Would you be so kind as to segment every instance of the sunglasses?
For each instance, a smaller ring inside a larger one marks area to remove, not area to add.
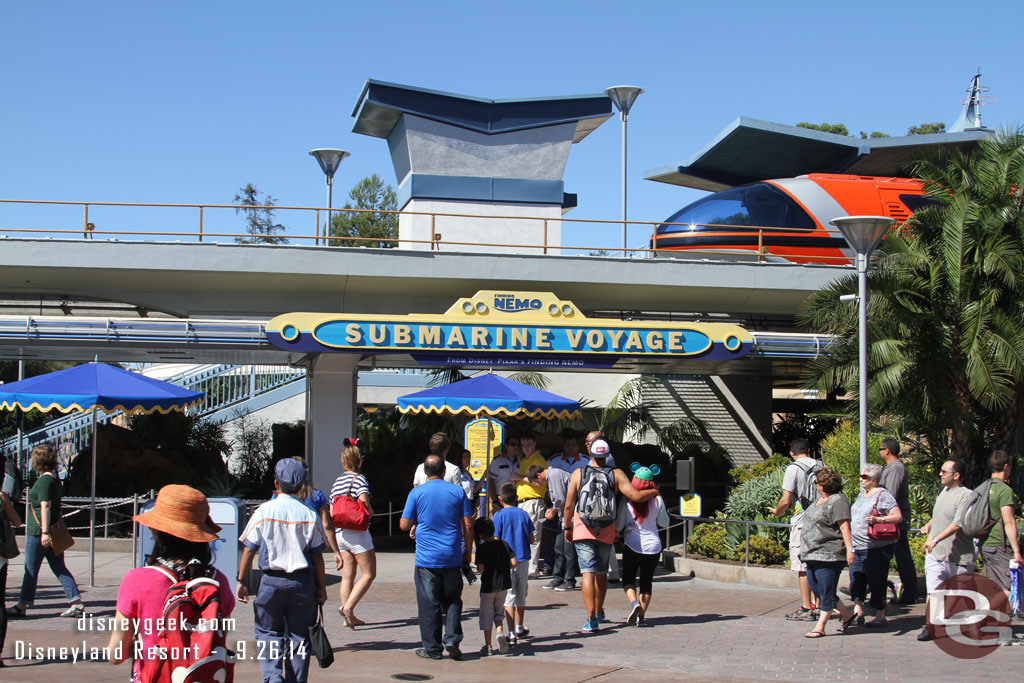
[[[360,438],[356,437],[345,437],[342,444],[346,447],[350,447],[354,446],[359,448],[363,442]]]
[[[870,479],[873,478],[869,475],[865,474],[861,474],[860,477],[862,479]]]

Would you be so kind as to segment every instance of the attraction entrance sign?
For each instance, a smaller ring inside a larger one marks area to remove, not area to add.
[[[725,360],[741,358],[751,351],[753,339],[748,331],[736,325],[721,323],[642,322],[587,318],[572,302],[558,299],[553,293],[480,290],[473,297],[459,299],[444,314],[358,315],[302,312],[288,313],[275,317],[266,325],[266,337],[276,346],[291,351],[315,353],[334,352],[384,354],[407,354],[424,365],[545,367],[550,368],[608,368],[621,359],[683,358]]]

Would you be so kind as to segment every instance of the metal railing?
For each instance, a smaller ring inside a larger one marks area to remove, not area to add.
[[[104,237],[109,239],[136,238],[166,241],[174,238],[210,242],[271,243],[281,238],[304,244],[333,246],[344,245],[384,247],[428,245],[430,249],[469,247],[503,250],[536,250],[542,253],[570,251],[593,252],[604,255],[638,256],[643,258],[680,257],[691,252],[696,258],[710,254],[736,259],[738,250],[707,247],[684,249],[658,247],[660,226],[679,226],[681,232],[699,229],[701,237],[720,237],[724,239],[756,236],[756,246],[746,251],[759,262],[775,259],[808,259],[807,254],[779,252],[767,245],[766,237],[807,235],[817,231],[809,229],[719,224],[674,223],[662,221],[625,221],[626,225],[644,229],[649,236],[649,247],[618,247],[586,245],[570,245],[549,241],[549,230],[552,225],[573,224],[623,226],[623,220],[584,219],[536,216],[505,216],[345,208],[331,208],[333,214],[391,216],[422,216],[430,220],[430,239],[337,236],[325,233],[320,219],[327,216],[328,207],[290,206],[248,206],[228,204],[184,204],[0,199],[0,206],[48,207],[54,210],[64,207],[80,210],[81,222],[65,216],[56,220],[48,217],[41,220],[55,222],[47,227],[8,227],[0,224],[0,234],[18,237],[46,237],[94,239]],[[495,221],[541,223],[541,241],[532,243],[472,242],[443,239],[443,228],[455,221],[463,223],[467,219],[489,222],[493,225]],[[210,230],[210,212],[238,212],[269,210],[304,216],[300,221],[313,229],[271,235],[256,235],[224,229]],[[96,210],[164,209],[192,214],[192,229],[158,230],[120,225],[110,219],[109,225],[117,227],[99,226]],[[852,259],[842,255],[815,255],[812,260],[839,265],[849,265]]]

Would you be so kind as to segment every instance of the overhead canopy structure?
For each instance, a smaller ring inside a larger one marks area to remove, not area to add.
[[[769,179],[793,177],[810,173],[837,173],[880,176],[906,176],[911,162],[942,150],[972,148],[991,132],[980,131],[863,139],[739,116],[691,159],[645,172],[644,179],[709,191],[719,191],[740,185]]]
[[[398,398],[398,408],[401,413],[463,415],[497,417],[525,417],[555,419],[568,419],[581,417],[579,402],[493,374],[485,374],[476,377],[429,389]]]

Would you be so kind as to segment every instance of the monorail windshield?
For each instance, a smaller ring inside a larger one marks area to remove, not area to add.
[[[665,223],[680,223],[698,226],[709,225],[754,226],[813,230],[816,226],[815,221],[788,195],[774,186],[766,183],[756,183],[726,190],[710,195],[683,208],[668,218]],[[687,230],[683,225],[660,225],[657,230],[658,234],[672,233]]]

